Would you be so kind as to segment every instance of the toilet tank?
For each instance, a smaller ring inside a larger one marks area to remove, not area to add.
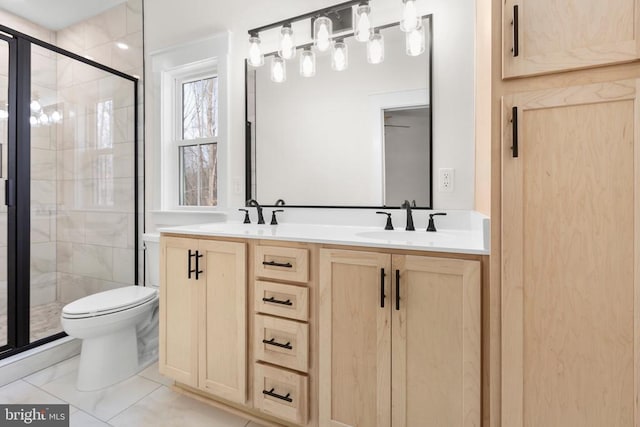
[[[159,288],[159,233],[146,233],[142,235],[145,247],[145,286],[149,286]]]

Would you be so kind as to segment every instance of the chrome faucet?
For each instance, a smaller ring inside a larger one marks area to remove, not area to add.
[[[258,220],[257,224],[265,224],[264,218],[263,215],[263,209],[258,202],[254,199],[251,199],[246,202],[246,206],[251,207],[256,207],[258,216]]]
[[[411,207],[411,203],[407,200],[405,200],[401,206],[401,208],[406,209],[406,226],[405,230],[408,231],[415,231],[412,214]],[[415,206],[415,201],[414,203],[414,208]]]

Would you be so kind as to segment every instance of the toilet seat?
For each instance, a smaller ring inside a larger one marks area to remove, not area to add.
[[[144,304],[157,298],[157,291],[153,288],[138,286],[128,286],[98,293],[87,296],[67,304],[62,311],[62,317],[68,319],[80,319],[106,315],[130,309]]]

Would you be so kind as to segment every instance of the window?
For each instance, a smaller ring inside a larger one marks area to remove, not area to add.
[[[179,131],[178,140],[176,144],[179,176],[179,184],[178,205],[183,206],[218,206],[218,158],[217,154],[218,134],[218,76],[199,76],[195,78],[175,80],[178,86],[176,91],[180,99],[178,122],[176,127]]]

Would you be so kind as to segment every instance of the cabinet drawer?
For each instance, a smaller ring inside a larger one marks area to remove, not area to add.
[[[308,321],[308,288],[298,286],[276,283],[261,281],[255,281],[255,309],[257,312],[304,321]]]
[[[308,383],[307,376],[285,370],[256,363],[254,367],[254,400],[255,408],[266,414],[299,424],[305,425],[308,420]]]
[[[255,317],[255,343],[254,347],[256,360],[267,362],[304,372],[308,371],[308,332],[309,328],[308,324],[298,322],[274,317],[257,314]]]
[[[308,250],[304,249],[269,246],[256,246],[255,261],[255,274],[259,277],[270,278],[295,282],[306,283],[309,277],[308,258]]]

